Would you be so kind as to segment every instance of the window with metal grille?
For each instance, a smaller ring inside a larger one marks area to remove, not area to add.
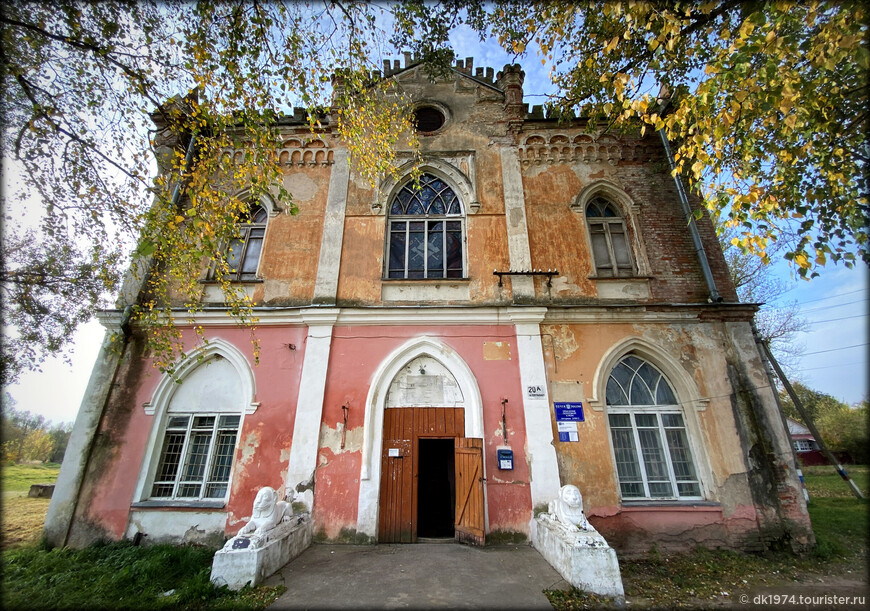
[[[606,394],[609,424],[621,495],[623,499],[701,499],[701,489],[690,448],[682,412],[672,388],[661,372],[649,363],[630,354],[622,359],[612,371],[607,383]]]
[[[158,498],[192,500],[207,499],[224,499],[227,494],[230,472],[240,420],[239,415],[182,415],[170,414],[166,428],[159,462],[152,487],[151,498]]]
[[[428,278],[464,278],[463,245],[463,227],[464,219],[460,200],[453,190],[442,180],[434,175],[423,174],[417,184],[411,179],[398,191],[391,202],[388,221],[387,278],[423,279]]]
[[[625,222],[615,205],[601,197],[595,197],[588,204],[586,208],[586,216],[592,248],[596,272],[599,277],[626,277],[634,275],[634,269]]]
[[[228,279],[238,281],[247,281],[257,279],[257,272],[265,234],[268,214],[262,206],[253,206],[246,217],[242,219],[237,229],[237,236],[231,240],[227,250],[227,262],[230,275]]]

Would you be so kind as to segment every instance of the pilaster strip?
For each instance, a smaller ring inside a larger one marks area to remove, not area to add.
[[[526,431],[526,453],[530,468],[530,489],[533,508],[543,505],[558,497],[560,486],[559,474],[551,423],[549,390],[540,332],[540,324],[546,313],[546,308],[528,308],[508,311],[515,324],[517,349],[523,398],[523,409]]]
[[[285,485],[288,498],[306,503],[309,512],[313,506],[314,473],[316,468],[320,426],[322,415],[333,327],[338,316],[338,309],[309,311],[304,319],[308,326],[308,333],[300,382],[293,433],[293,443],[291,448]]]
[[[512,147],[502,147],[500,152],[508,242],[510,267],[515,270],[531,270],[531,260],[522,179],[522,172],[516,149]],[[514,301],[528,301],[534,298],[534,284],[531,276],[512,276],[511,283]]]
[[[320,253],[313,300],[314,304],[335,304],[340,266],[349,178],[349,167],[347,151],[343,149],[336,149],[329,182]]]

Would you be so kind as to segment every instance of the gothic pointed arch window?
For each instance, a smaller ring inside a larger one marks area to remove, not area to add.
[[[389,204],[386,278],[395,279],[460,278],[465,277],[463,248],[464,218],[462,203],[452,187],[439,177],[425,172],[416,183],[413,179],[407,180],[395,193]]]
[[[608,421],[621,496],[624,500],[641,499],[702,499],[701,487],[687,432],[683,411],[671,384],[658,368],[636,355],[630,354],[620,360],[610,374],[606,388]]]
[[[596,196],[590,200],[586,207],[585,214],[587,222],[597,277],[629,277],[634,275],[634,265],[625,221],[616,205],[602,196]]]

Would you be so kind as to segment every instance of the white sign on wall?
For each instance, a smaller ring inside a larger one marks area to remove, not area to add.
[[[545,398],[544,388],[543,385],[528,385],[527,388],[527,398],[534,399],[541,399]]]

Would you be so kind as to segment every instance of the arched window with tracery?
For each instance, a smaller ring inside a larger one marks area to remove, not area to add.
[[[701,499],[701,488],[689,441],[682,408],[671,385],[661,371],[650,363],[634,355],[627,355],[621,359],[611,372],[606,387],[606,397],[609,427],[622,499]]]
[[[463,250],[464,218],[462,203],[452,188],[443,179],[431,174],[423,174],[417,182],[409,180],[397,191],[390,202],[388,224],[387,267],[387,278],[421,279],[432,278],[465,278]]]
[[[625,222],[617,206],[603,197],[597,195],[587,204],[585,213],[588,226],[596,272],[598,277],[628,277],[634,275],[634,266]]]

